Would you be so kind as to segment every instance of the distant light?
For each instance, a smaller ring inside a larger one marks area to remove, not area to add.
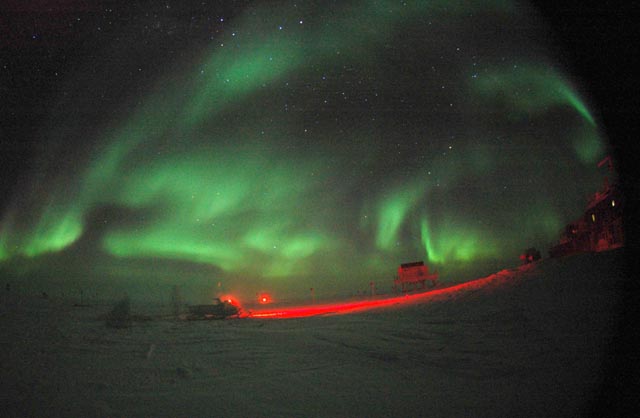
[[[220,299],[223,303],[227,303],[232,305],[235,306],[239,306],[239,304],[235,298],[233,296],[229,295],[224,295],[226,296],[220,297]]]
[[[611,202],[611,206],[614,207],[615,207],[615,200],[612,200]]]
[[[593,214],[592,213],[591,218],[594,223],[596,219],[595,218],[595,214]]]
[[[266,304],[271,303],[271,298],[269,294],[265,293],[261,293],[258,298],[259,303],[264,304]]]

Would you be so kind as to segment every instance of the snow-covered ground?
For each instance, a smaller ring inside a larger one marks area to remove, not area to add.
[[[579,416],[590,410],[607,372],[603,367],[612,347],[624,279],[621,251],[544,260],[533,265],[502,272],[476,286],[465,287],[419,303],[350,314],[277,320],[252,318],[218,321],[179,321],[152,316],[134,322],[129,329],[106,328],[104,318],[111,306],[74,307],[60,302],[4,293],[0,312],[2,383],[0,406],[3,416],[248,417],[373,417],[377,416],[490,417],[546,417]],[[152,307],[139,306],[132,300],[132,314],[149,315]]]

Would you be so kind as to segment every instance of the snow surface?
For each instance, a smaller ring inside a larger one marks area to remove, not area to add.
[[[624,278],[621,251],[547,260],[495,274],[480,286],[469,286],[420,303],[350,314],[278,320],[249,318],[218,321],[180,321],[157,315],[159,307],[131,305],[133,314],[139,315],[128,329],[106,328],[104,318],[111,306],[76,307],[64,302],[4,293],[0,311],[2,383],[0,410],[3,416],[246,417],[374,417],[378,416],[491,417],[549,417],[580,416],[588,411],[603,382],[605,359],[612,351]]]

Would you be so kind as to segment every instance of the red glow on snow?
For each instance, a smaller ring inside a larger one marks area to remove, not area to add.
[[[290,307],[279,309],[261,309],[251,311],[248,316],[254,318],[296,318],[323,315],[332,315],[352,313],[371,309],[386,308],[402,305],[407,305],[419,303],[424,303],[431,300],[440,300],[444,298],[451,297],[456,293],[473,290],[491,285],[499,285],[501,277],[503,280],[508,273],[501,272],[484,278],[474,280],[443,288],[436,289],[425,292],[386,298],[317,305]]]

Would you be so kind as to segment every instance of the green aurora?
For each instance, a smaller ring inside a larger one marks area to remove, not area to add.
[[[27,277],[45,274],[85,283],[125,283],[146,288],[156,283],[240,289],[248,294],[264,288],[295,292],[313,286],[325,293],[366,289],[370,280],[390,284],[398,263],[423,259],[450,281],[514,265],[521,250],[532,245],[543,249],[556,239],[562,226],[580,213],[587,195],[597,189],[601,178],[595,164],[607,153],[596,119],[567,73],[555,66],[538,28],[522,23],[534,20],[535,12],[508,2],[413,2],[363,1],[324,7],[305,2],[254,5],[225,24],[229,27],[194,57],[175,60],[139,86],[139,94],[129,94],[123,103],[102,107],[88,83],[78,87],[71,101],[95,104],[89,130],[66,110],[53,109],[43,153],[33,173],[2,217],[0,225],[0,264],[7,275]],[[111,65],[101,71],[113,77],[95,82],[112,88],[143,60],[124,48],[113,62],[125,62],[124,69]],[[501,31],[518,34],[506,40]]]

